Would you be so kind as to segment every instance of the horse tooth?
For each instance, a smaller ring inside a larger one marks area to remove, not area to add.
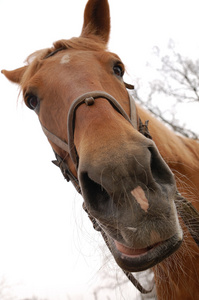
[[[137,228],[133,227],[127,227],[127,229],[132,231],[135,232],[137,231]]]

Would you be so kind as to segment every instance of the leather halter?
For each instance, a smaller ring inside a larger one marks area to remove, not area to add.
[[[80,96],[74,100],[69,110],[68,115],[67,123],[68,137],[68,143],[64,141],[57,136],[51,132],[44,126],[41,124],[43,130],[48,139],[60,148],[69,154],[77,170],[78,167],[78,161],[79,159],[74,142],[74,137],[75,121],[76,111],[80,105],[84,104],[90,106],[94,104],[96,99],[101,98],[106,99],[118,113],[120,113],[135,129],[139,129],[143,134],[143,130],[144,131],[148,132],[146,122],[144,126],[139,118],[137,121],[137,115],[135,103],[132,97],[128,91],[129,98],[130,118],[127,114],[122,107],[117,101],[114,97],[103,91],[95,91],[87,93]],[[57,160],[52,162],[56,165],[59,166],[63,174],[67,181],[71,180],[78,192],[80,192],[80,188],[78,180],[72,173],[69,169],[67,165],[61,157],[56,153],[55,154]],[[149,138],[149,132],[148,135]]]

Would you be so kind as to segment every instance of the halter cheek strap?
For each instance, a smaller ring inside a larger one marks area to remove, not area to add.
[[[54,153],[56,158],[57,159],[52,161],[57,167],[59,167],[64,177],[68,182],[71,181],[75,188],[76,188],[77,192],[81,194],[81,190],[78,179],[76,178],[70,170],[68,166],[60,156],[54,151]]]

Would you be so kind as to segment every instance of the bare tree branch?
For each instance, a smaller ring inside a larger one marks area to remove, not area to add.
[[[197,139],[198,139],[198,135],[196,133],[189,129],[187,129],[184,127],[180,126],[176,124],[174,118],[170,121],[164,117],[164,115],[160,109],[156,106],[155,108],[151,103],[149,99],[149,101],[143,101],[139,95],[137,91],[134,91],[135,100],[136,98],[140,104],[144,107],[156,117],[162,121],[166,124],[176,132],[188,138]]]
[[[183,56],[179,53],[175,51],[175,46],[173,41],[170,41],[169,48],[169,55],[160,56],[160,50],[156,46],[154,49],[154,55],[158,58],[160,66],[156,69],[158,73],[158,79],[152,80],[149,84],[149,88],[150,90],[145,100],[141,97],[139,87],[135,93],[135,97],[141,105],[147,108],[153,115],[161,120],[176,132],[186,137],[194,139],[198,139],[199,137],[198,133],[188,128],[177,118],[175,113],[180,105],[191,103],[199,103],[199,60],[194,61],[189,58]],[[173,103],[172,109],[165,111],[161,108],[162,101],[159,101],[157,106],[154,100],[158,98],[166,98],[172,99]]]

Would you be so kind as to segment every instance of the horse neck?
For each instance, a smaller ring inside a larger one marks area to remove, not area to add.
[[[169,130],[166,126],[142,109],[138,107],[138,113],[142,120],[149,120],[149,129],[150,133],[160,152],[162,156],[169,166],[175,175],[177,186],[179,191],[187,198],[192,201],[196,208],[199,210],[199,149],[199,145],[198,141],[186,138],[176,135],[173,131]]]
[[[181,137],[177,135],[160,122],[145,111],[138,107],[138,113],[142,120],[142,121],[149,120],[149,131],[161,154],[175,175],[178,190],[199,210],[199,142],[187,138]],[[154,269],[156,280],[156,286],[158,297],[158,299],[171,300],[179,300],[183,299],[188,300],[193,300],[198,299],[199,280],[198,276],[199,264],[199,254],[197,245],[196,245],[182,221],[181,219],[180,221],[184,234],[184,241],[179,250],[170,257],[161,263],[157,265]]]

